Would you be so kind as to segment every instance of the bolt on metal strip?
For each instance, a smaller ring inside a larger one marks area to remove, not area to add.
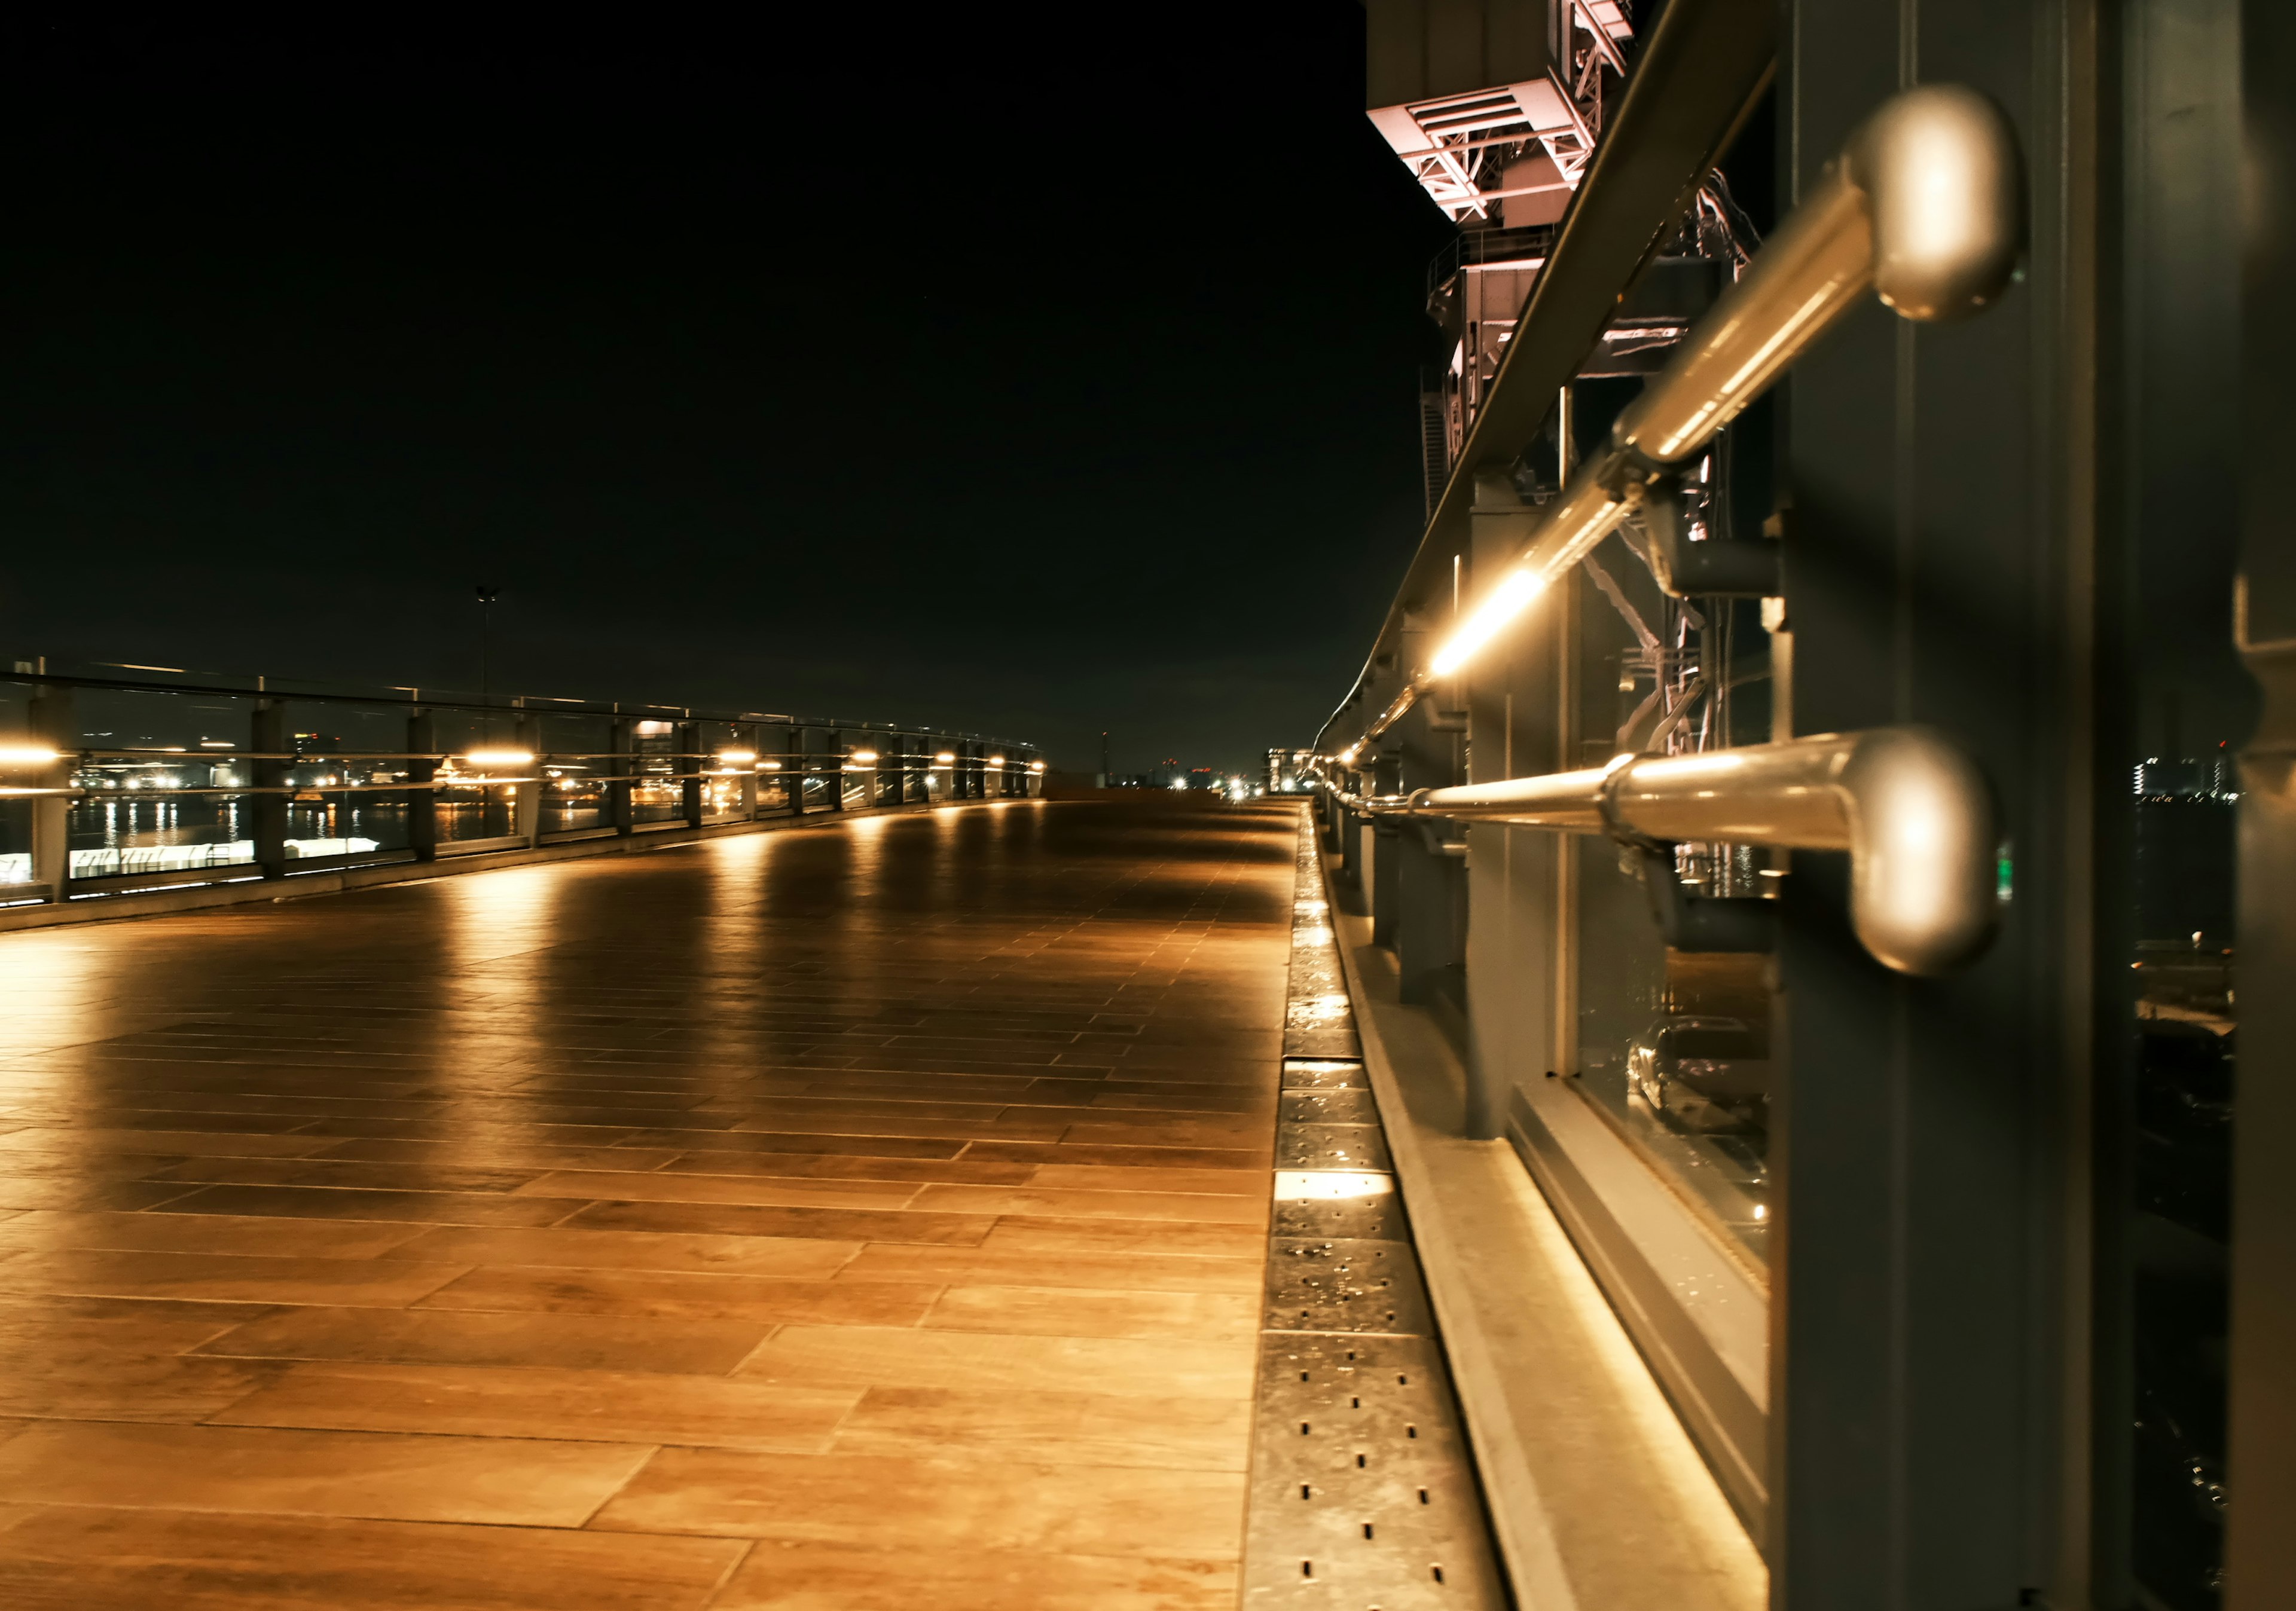
[[[1293,936],[1243,1574],[1243,1606],[1257,1611],[1412,1611],[1420,1607],[1493,1611],[1510,1603],[1374,1102],[1367,1084],[1310,822],[1303,823],[1297,863]]]

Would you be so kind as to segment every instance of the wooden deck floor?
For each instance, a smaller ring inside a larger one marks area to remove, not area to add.
[[[252,908],[0,936],[0,1605],[97,1610],[398,1608],[1193,1611],[1234,1605],[1291,901],[1293,816],[1029,803],[872,820]]]

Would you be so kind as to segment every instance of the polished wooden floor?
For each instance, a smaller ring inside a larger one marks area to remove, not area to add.
[[[1021,803],[895,816],[244,909],[0,936],[0,1606],[17,1607],[849,1611],[1185,1611],[1234,1606],[1285,976],[1295,821],[1290,813]]]

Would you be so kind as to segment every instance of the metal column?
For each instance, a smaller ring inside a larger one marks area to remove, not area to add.
[[[290,797],[283,791],[292,764],[282,759],[259,759],[252,763],[252,782],[261,791],[253,797],[251,813],[255,860],[265,878],[283,878],[286,873],[286,842]],[[250,748],[259,756],[277,756],[289,752],[291,745],[285,711],[275,699],[259,699],[250,723]]]
[[[438,839],[437,791],[430,786],[436,774],[437,763],[426,756],[439,749],[436,716],[428,710],[418,710],[406,721],[406,748],[414,757],[407,762],[406,819],[408,845],[417,863],[428,863],[436,860]]]

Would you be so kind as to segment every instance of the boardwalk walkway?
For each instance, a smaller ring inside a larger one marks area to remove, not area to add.
[[[0,1603],[13,1607],[670,1611],[675,1608],[1186,1611],[1234,1605],[1290,920],[1294,816],[1029,802],[872,819],[226,912],[0,936]]]

